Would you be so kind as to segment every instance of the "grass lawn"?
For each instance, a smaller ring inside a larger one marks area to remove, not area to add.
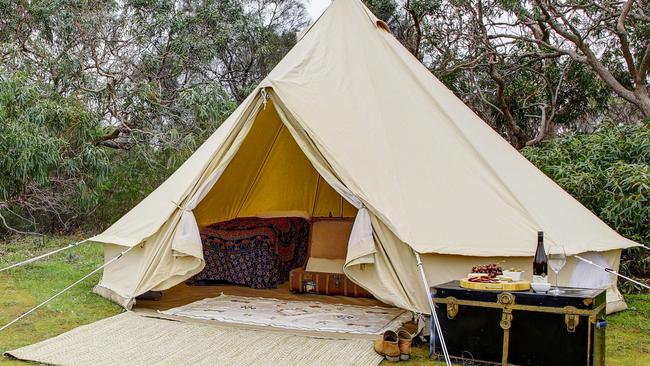
[[[102,261],[102,249],[100,245],[86,244],[39,262],[0,273],[0,327],[97,267]],[[92,293],[91,289],[98,281],[101,274],[97,274],[4,331],[0,333],[0,353],[49,338],[74,328],[122,312],[120,307]],[[626,297],[630,310],[608,317],[607,340],[607,365],[618,366],[650,365],[650,295],[631,295]],[[17,237],[10,241],[0,242],[0,267],[64,246],[80,239],[76,237],[52,237],[44,239],[28,237]],[[427,360],[427,347],[417,347],[411,361],[399,363],[405,366],[412,366],[440,364]],[[26,365],[27,363],[10,360],[0,356],[0,365]]]

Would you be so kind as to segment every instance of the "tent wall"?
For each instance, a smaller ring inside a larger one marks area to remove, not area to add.
[[[100,282],[93,291],[115,302],[128,309],[135,303],[134,297],[151,290],[165,290],[183,281],[202,270],[204,266],[203,257],[182,254],[173,250],[175,244],[173,238],[177,230],[181,229],[179,223],[182,212],[176,212],[160,229],[156,234],[149,238],[125,255],[119,260],[106,267]],[[117,245],[105,244],[104,256],[106,261],[118,255],[125,248]]]
[[[300,211],[310,216],[321,217],[333,216],[354,217],[357,210],[330,187],[319,175],[281,121],[271,101],[258,115],[249,133],[236,155],[211,190],[194,211],[198,225],[202,226],[239,217],[253,216],[270,212],[287,211]]]
[[[232,154],[227,167],[212,187],[202,187],[210,191],[193,211],[196,220],[189,225],[204,225],[236,217],[250,216],[267,211],[279,211],[283,210],[312,212],[314,216],[326,216],[331,212],[343,212],[344,216],[353,217],[358,210],[345,200],[321,177],[290,132],[303,140],[303,149],[318,162],[318,153],[299,132],[284,125],[272,104],[268,102],[267,108],[259,110],[248,129],[244,127],[228,153],[223,154],[225,160]],[[176,210],[159,230],[121,260],[107,267],[102,282],[95,288],[96,292],[128,308],[132,305],[134,297],[149,290],[165,290],[201,271],[204,264],[201,253],[186,255],[174,250],[180,245],[174,239],[183,227],[180,223],[187,211]],[[358,261],[354,257],[350,262],[355,264],[346,266],[345,273],[355,282],[370,291],[379,299],[389,304],[422,313],[429,313],[428,305],[422,289],[412,248],[399,239],[378,216],[371,214],[374,251],[370,259]],[[530,271],[531,257],[488,257],[433,254],[422,254],[429,284],[434,285],[464,276],[474,264],[497,262],[504,267],[518,267]],[[608,311],[622,310],[625,306],[613,280],[608,292]],[[571,258],[562,272],[560,283],[569,286],[577,263]],[[609,267],[617,269],[621,250],[615,250],[602,253]],[[104,252],[107,260],[118,254],[122,247],[108,244]],[[192,196],[201,196],[200,188],[196,188]],[[212,173],[218,171],[219,164],[213,164]],[[204,184],[210,174],[205,173],[202,180]],[[327,169],[324,163],[319,169]]]
[[[429,313],[429,308],[418,273],[415,257],[411,248],[399,240],[392,231],[375,216],[371,215],[376,250],[370,263],[348,264],[344,269],[346,275],[354,282],[367,289],[383,302],[421,313]]]

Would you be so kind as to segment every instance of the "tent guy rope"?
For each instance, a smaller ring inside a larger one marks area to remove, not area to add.
[[[48,303],[59,296],[85,280],[102,269],[121,258],[124,255],[135,247],[130,247],[122,252],[117,255],[117,256],[106,262],[92,271],[68,286],[54,295],[29,310],[0,328],[0,332],[1,332],[15,323],[19,321]]]
[[[605,271],[613,274],[617,276],[625,279],[638,285],[650,290],[650,286],[647,285],[636,280],[621,274],[614,270],[610,268],[599,265],[590,260],[584,258],[578,255],[573,256],[581,261],[582,261],[591,265],[599,268]]]
[[[70,244],[66,246],[44,254],[22,261],[6,267],[0,269],[0,273],[1,272],[17,267],[31,263],[50,256],[57,253],[67,250],[87,242],[90,240],[85,238],[84,240],[74,243]]]

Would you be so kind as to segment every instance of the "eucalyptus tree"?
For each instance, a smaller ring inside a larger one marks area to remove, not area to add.
[[[574,61],[586,65],[621,98],[636,106],[645,117],[650,117],[650,3],[646,0],[627,0],[623,1],[601,0],[542,0],[522,1],[502,0],[503,6],[516,16],[516,21],[507,23],[510,32],[493,34],[492,37],[508,38],[534,44],[545,50],[543,54],[566,55]]]
[[[594,70],[592,64],[559,49],[552,49],[533,37],[545,35],[531,33],[540,26],[529,22],[533,13],[531,2],[508,0],[367,0],[366,2],[391,28],[396,37],[440,79],[460,97],[491,126],[518,148],[533,145],[564,131],[593,129],[607,108],[619,105],[611,96],[620,94]],[[638,29],[633,33],[637,49],[643,51],[643,28],[639,22],[626,24],[629,29]],[[616,44],[615,34],[601,32],[590,37],[603,37],[602,44]],[[609,56],[609,64],[613,65],[624,60],[614,49]],[[645,17],[643,10],[630,11],[630,17]]]
[[[104,125],[114,127],[100,141],[104,146],[127,149],[138,143],[163,144],[169,142],[165,131],[182,129],[181,134],[200,133],[211,123],[212,129],[232,107],[232,102],[241,102],[253,85],[262,79],[294,43],[294,33],[306,24],[307,15],[302,4],[296,0],[163,0],[89,1],[67,0],[43,1],[7,0],[0,8],[2,66],[8,73],[25,70],[31,79],[46,82],[62,95],[77,94],[87,101],[89,108],[102,115]]]
[[[5,100],[0,106],[2,136],[0,142],[0,219],[12,217],[6,226],[39,229],[66,227],[79,215],[92,213],[99,199],[108,204],[107,196],[120,198],[121,210],[131,205],[168,174],[208,135],[216,128],[294,44],[295,32],[306,25],[307,17],[304,6],[297,0],[0,0],[0,94]]]
[[[86,212],[94,207],[97,201],[96,190],[109,173],[109,155],[94,142],[104,133],[99,124],[100,116],[90,111],[77,98],[62,96],[46,84],[29,81],[24,72],[9,76],[0,74],[0,226],[13,232],[40,231],[56,228],[68,228]]]

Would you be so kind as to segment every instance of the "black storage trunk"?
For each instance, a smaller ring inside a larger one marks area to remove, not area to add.
[[[476,364],[555,366],[561,365],[600,366],[605,364],[605,317],[606,295],[605,290],[562,288],[563,293],[557,296],[526,291],[516,292],[465,289],[459,286],[459,281],[452,281],[432,288],[432,296],[449,353],[454,358],[459,358],[464,361],[471,360]],[[436,353],[442,353],[432,324],[432,346]]]

